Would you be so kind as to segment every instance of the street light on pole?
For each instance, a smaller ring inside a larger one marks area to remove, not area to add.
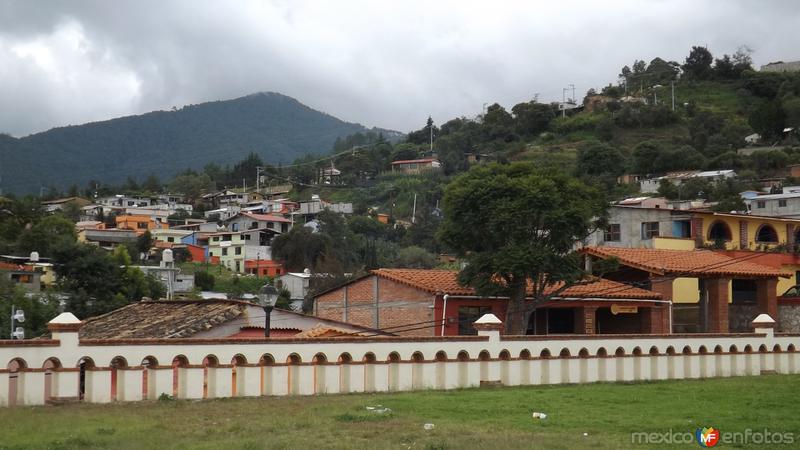
[[[12,305],[11,311],[10,324],[10,339],[24,339],[24,329],[21,327],[15,327],[15,322],[20,323],[25,323],[25,318],[24,311],[20,309],[16,309],[15,305]]]
[[[259,303],[262,307],[265,313],[265,324],[264,337],[270,337],[270,320],[271,312],[275,305],[279,296],[277,289],[268,283],[259,289],[257,296]]]

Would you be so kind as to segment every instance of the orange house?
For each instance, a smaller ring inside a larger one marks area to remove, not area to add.
[[[258,276],[265,276],[276,277],[284,273],[282,265],[278,262],[270,260],[245,260],[245,271],[249,274],[254,274]]]
[[[156,220],[149,216],[143,215],[120,215],[115,218],[116,222],[116,228],[136,231],[137,235],[142,235],[146,231],[157,229],[168,229],[169,227],[167,223],[163,223]]]

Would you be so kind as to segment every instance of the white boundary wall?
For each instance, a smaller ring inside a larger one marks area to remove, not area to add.
[[[260,339],[78,340],[77,323],[70,326],[52,328],[53,340],[0,341],[0,406],[44,404],[49,401],[77,400],[99,403],[156,399],[163,394],[189,399],[247,396],[328,394],[348,392],[379,392],[470,387],[486,383],[524,385],[718,377],[800,372],[800,334],[773,334],[772,328],[757,328],[753,334],[515,336],[501,337],[497,330],[483,329],[480,336],[433,338],[396,337],[301,339],[282,338]]]

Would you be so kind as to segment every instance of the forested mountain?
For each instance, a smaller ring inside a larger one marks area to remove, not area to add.
[[[0,133],[0,187],[5,192],[38,192],[40,187],[65,189],[72,185],[84,186],[92,180],[117,184],[129,177],[143,179],[151,174],[167,179],[187,168],[200,168],[209,163],[227,164],[241,159],[253,151],[269,164],[288,163],[302,155],[324,153],[330,150],[337,138],[367,130],[362,125],[343,121],[308,107],[294,99],[277,93],[259,93],[235,99],[190,105],[177,110],[155,112],[74,126],[61,127],[17,139]]]

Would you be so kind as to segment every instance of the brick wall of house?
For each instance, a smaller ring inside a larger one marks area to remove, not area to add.
[[[368,327],[384,329],[399,335],[432,336],[436,330],[432,327],[425,327],[431,323],[423,323],[409,328],[424,327],[418,330],[398,331],[398,326],[434,320],[434,295],[412,287],[373,275],[316,297],[315,306],[316,315],[323,318],[343,321]],[[377,285],[377,309],[375,295],[376,281]]]

